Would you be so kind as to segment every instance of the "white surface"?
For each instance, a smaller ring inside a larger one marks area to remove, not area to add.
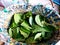
[[[1,3],[2,1],[2,4],[6,7],[12,4],[12,0],[0,0]]]
[[[32,6],[36,5],[41,4],[45,6],[50,8],[51,9],[56,10],[54,11],[58,11],[58,6],[55,4],[53,4],[54,8],[52,6],[50,1],[48,0],[29,0],[29,4],[34,5]],[[23,5],[24,5],[24,1],[25,1],[26,4],[26,1],[25,0],[14,0],[15,1],[9,0],[0,0],[1,3],[2,1],[2,4],[6,7],[7,7],[13,4],[17,4],[17,3]],[[17,2],[19,1],[19,3]]]
[[[1,3],[6,7],[11,6],[9,5],[15,4],[19,1],[19,4],[24,4],[23,1],[23,0],[13,0],[15,1],[11,0],[0,0]]]
[[[60,45],[60,41],[59,41],[54,45]]]
[[[57,5],[53,3],[53,7],[52,6],[51,2],[49,0],[29,0],[29,4],[30,4],[34,6],[34,5],[41,4],[50,9],[52,9],[58,12],[58,5]],[[54,8],[53,8],[54,7]]]
[[[48,0],[29,0],[29,3],[32,5],[42,4],[45,5],[51,2]]]

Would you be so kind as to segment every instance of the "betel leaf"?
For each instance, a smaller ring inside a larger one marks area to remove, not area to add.
[[[29,30],[32,29],[26,21],[23,21],[21,24],[21,26],[25,27],[28,31]]]
[[[32,12],[30,11],[28,11],[25,15],[28,17],[32,16]]]
[[[26,39],[29,35],[21,30],[20,29],[20,32]]]
[[[16,13],[18,14],[14,14],[14,20],[17,25],[21,19],[21,15],[23,14]]]
[[[10,28],[18,27],[17,26],[15,22],[14,22],[12,22],[10,26]]]
[[[40,15],[36,15],[35,20],[38,25],[42,27],[45,26],[43,25],[41,20],[42,20],[40,17]]]
[[[42,32],[50,32],[49,29],[44,27],[44,28],[37,25],[33,26],[36,28],[33,30],[33,33]]]
[[[29,22],[32,27],[33,21],[33,17],[31,15],[29,18]]]
[[[43,30],[41,33],[42,37],[45,37],[45,32]]]
[[[12,33],[12,29],[10,27],[9,31],[9,35],[12,37],[13,36]]]
[[[20,31],[22,35],[26,38],[29,36],[30,32],[30,30],[28,30],[22,27],[20,27]]]
[[[13,34],[12,32],[13,36],[11,37],[16,38],[17,32],[17,28],[15,27],[13,28],[12,29]]]
[[[30,10],[29,12],[25,12],[22,17],[22,19],[25,19],[30,17],[31,15],[32,17],[32,12]]]
[[[19,33],[20,29],[21,28],[17,27],[17,33]]]
[[[41,37],[41,33],[37,33],[34,38],[34,40],[42,38]]]
[[[15,40],[20,41],[25,41],[24,37],[21,35],[20,30],[19,33],[17,33]]]
[[[26,28],[22,27],[20,27],[20,31],[21,30],[26,33],[29,34],[30,34],[31,30],[27,30]]]

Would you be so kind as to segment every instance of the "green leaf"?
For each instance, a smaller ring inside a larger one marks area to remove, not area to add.
[[[26,33],[29,34],[30,34],[31,30],[28,30],[23,27],[20,27],[20,31],[21,30]]]
[[[12,25],[14,27],[16,27],[17,26],[14,21]]]
[[[12,29],[13,33],[11,34],[13,34],[12,38],[16,38],[17,32],[17,28],[15,27],[13,28]]]
[[[20,19],[21,21],[21,15],[23,15],[18,13],[14,15],[14,20],[16,24],[19,23]]]
[[[44,27],[44,28],[37,25],[34,25],[35,29],[34,28],[33,33],[42,32],[50,32],[48,28],[46,27]]]
[[[43,27],[43,25],[41,19],[40,20],[40,15],[36,15],[35,20],[38,25],[42,27]]]
[[[41,32],[42,37],[45,37],[45,32],[43,32],[45,31]]]
[[[17,27],[17,26],[15,22],[11,22],[13,23],[9,26],[12,28]]]
[[[22,17],[22,19],[26,19],[30,17],[31,15],[32,17],[32,12],[30,10],[29,12],[25,12]]]
[[[24,20],[21,24],[21,26],[25,27],[27,30],[33,29],[28,25],[29,24],[25,21]]]
[[[26,33],[21,30],[20,29],[21,34],[26,38],[30,35]]]
[[[13,36],[12,33],[12,29],[10,27],[9,31],[9,35],[12,37]]]
[[[26,38],[29,36],[30,32],[31,31],[24,28],[25,27],[20,27],[20,31],[22,35]]]
[[[41,33],[37,33],[35,36],[34,40],[39,39],[41,39]]]
[[[29,18],[29,22],[32,27],[33,20],[33,17],[31,15]]]
[[[21,35],[20,30],[19,33],[17,33],[15,40],[20,41],[25,41],[24,37]]]
[[[19,33],[20,29],[21,28],[17,27],[17,33]]]
[[[32,16],[32,12],[30,11],[25,14],[25,15],[29,17]]]

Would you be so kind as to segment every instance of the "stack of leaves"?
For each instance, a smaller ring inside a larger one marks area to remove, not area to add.
[[[8,30],[8,34],[9,32],[10,37],[18,41],[23,41],[29,43],[27,42],[32,43],[39,41],[49,39],[52,35],[55,30],[56,32],[56,29],[54,25],[50,24],[49,23],[48,19],[45,17],[41,15],[43,14],[34,14],[30,11],[28,12],[22,13],[18,13],[14,14],[12,18],[11,19],[10,24]]]

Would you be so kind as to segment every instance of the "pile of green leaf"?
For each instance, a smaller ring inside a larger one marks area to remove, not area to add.
[[[52,35],[55,30],[56,32],[56,28],[51,24],[49,24],[49,22],[47,18],[46,18],[40,14],[34,14],[30,11],[28,12],[22,13],[18,13],[14,14],[12,18],[11,19],[10,24],[8,30],[8,32],[11,37],[12,38],[18,41],[23,41],[29,43],[27,42],[32,43],[39,41],[49,39]]]

